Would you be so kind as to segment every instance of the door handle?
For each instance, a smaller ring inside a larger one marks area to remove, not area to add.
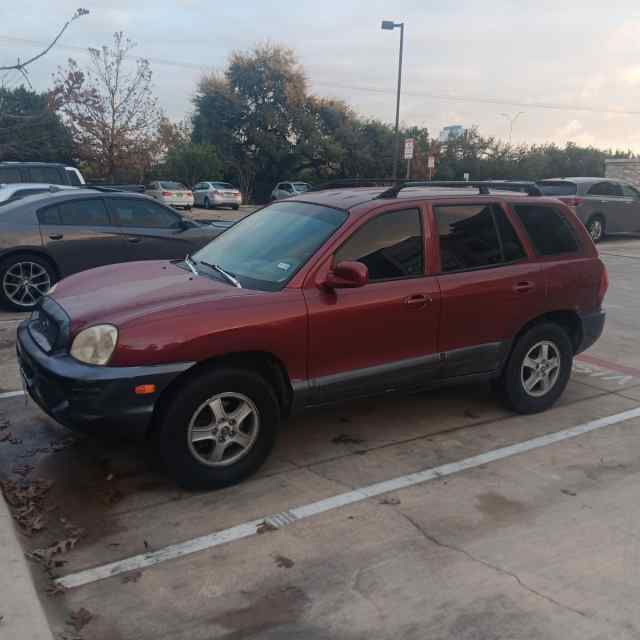
[[[52,240],[59,240],[63,239],[64,235],[62,234],[57,233],[55,234],[50,234],[49,237]]]
[[[530,281],[523,281],[516,283],[513,287],[513,291],[516,293],[529,293],[535,290],[535,284]]]
[[[428,303],[432,302],[432,298],[425,294],[413,294],[413,295],[406,297],[403,301],[405,305],[412,306],[424,306]]]
[[[137,244],[141,242],[141,238],[137,237],[128,237],[127,239],[129,243]]]

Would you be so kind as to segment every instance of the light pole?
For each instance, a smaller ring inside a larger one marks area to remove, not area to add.
[[[513,128],[515,123],[520,116],[526,113],[521,111],[517,113],[512,118],[511,115],[506,113],[499,114],[509,120],[510,125],[509,130],[509,145],[511,145],[512,141]]]
[[[399,61],[398,73],[397,94],[396,106],[395,129],[393,160],[393,180],[397,179],[399,149],[399,121],[400,107],[401,85],[402,73],[403,51],[404,29],[404,23],[396,23],[393,21],[382,21],[381,28],[384,30],[393,30],[398,27],[400,28],[400,38]]]

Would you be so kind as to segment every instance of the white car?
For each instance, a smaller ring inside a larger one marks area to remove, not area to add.
[[[276,185],[271,194],[272,200],[276,200],[304,193],[312,187],[308,183],[302,182],[288,182],[281,182]]]
[[[189,211],[194,204],[194,197],[192,191],[187,188],[184,184],[173,181],[166,181],[152,181],[145,189],[145,194],[157,200],[166,205],[176,208],[181,207]]]
[[[75,189],[75,186],[44,183],[12,183],[10,184],[0,184],[0,206],[33,195],[48,192],[52,193],[60,190],[69,189]]]
[[[217,181],[204,181],[197,184],[193,187],[195,206],[201,206],[207,209],[222,206],[227,206],[237,210],[242,203],[242,196],[239,190],[229,183]]]

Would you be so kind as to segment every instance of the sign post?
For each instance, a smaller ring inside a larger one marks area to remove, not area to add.
[[[404,159],[407,160],[407,169],[406,180],[410,179],[411,160],[414,156],[414,152],[415,140],[412,138],[406,138],[404,146]]]
[[[429,180],[432,180],[432,174],[433,170],[435,167],[435,156],[431,155],[429,155],[427,159],[428,177]]]

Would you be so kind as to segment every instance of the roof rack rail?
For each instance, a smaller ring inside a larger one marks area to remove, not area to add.
[[[341,188],[348,188],[369,187],[395,185],[399,182],[398,180],[381,178],[376,179],[348,178],[336,179],[312,187],[309,191],[318,191]]]
[[[521,191],[530,196],[539,196],[543,195],[539,187],[533,181],[523,181],[493,180],[491,181],[398,181],[391,187],[377,196],[378,199],[396,198],[399,193],[402,189],[413,187],[452,188],[456,188],[477,187],[479,195],[489,195],[492,188],[495,191]]]

